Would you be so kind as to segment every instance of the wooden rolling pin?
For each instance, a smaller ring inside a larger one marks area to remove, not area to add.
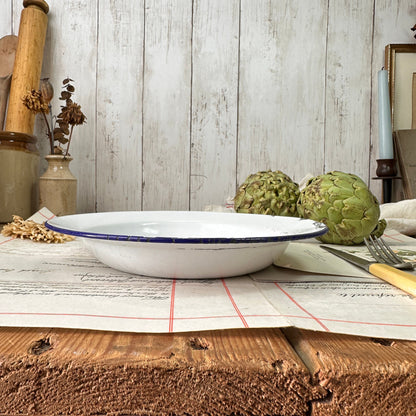
[[[9,92],[15,57],[17,46],[17,36],[12,35],[8,35],[0,38],[0,130],[3,130],[5,116]]]
[[[43,57],[43,53],[46,36],[49,6],[44,0],[24,0],[19,29],[18,41],[11,83],[5,130],[24,133],[32,135],[34,130],[34,125],[35,117],[22,103],[23,96],[30,90],[39,88]]]

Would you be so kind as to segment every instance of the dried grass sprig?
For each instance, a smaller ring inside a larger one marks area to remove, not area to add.
[[[2,234],[7,237],[11,237],[23,239],[29,239],[36,242],[57,243],[62,243],[74,240],[74,237],[56,232],[48,229],[42,224],[37,223],[31,220],[24,220],[19,216],[13,214],[13,221],[5,225],[2,230]]]

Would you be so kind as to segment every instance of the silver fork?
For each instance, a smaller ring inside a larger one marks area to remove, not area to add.
[[[370,235],[370,236],[364,239],[364,241],[368,249],[371,254],[378,262],[387,264],[398,269],[407,270],[413,270],[415,265],[414,263],[410,262],[405,262],[402,258],[398,256],[382,238],[377,238]]]

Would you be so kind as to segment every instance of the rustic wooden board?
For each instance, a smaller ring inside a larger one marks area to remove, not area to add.
[[[338,334],[332,334],[293,329],[284,330],[286,335],[299,355],[310,370],[315,382],[328,390],[329,394],[325,399],[312,402],[312,416],[340,415],[410,415],[416,413],[416,342],[394,341],[383,339],[374,339]]]
[[[0,15],[0,37],[2,37],[8,35],[15,34],[13,31],[12,5],[12,3],[8,1],[2,3],[2,12]]]
[[[250,174],[260,170],[281,170],[298,181],[308,173],[321,173],[324,155],[324,119],[325,43],[326,9],[325,2],[317,0],[308,3],[308,7],[301,7],[304,3],[300,1],[288,1],[278,2],[242,0],[241,6],[240,63],[238,141],[238,166],[237,179],[240,184]]]
[[[98,2],[49,0],[50,12],[42,76],[50,77],[58,93],[62,78],[68,75],[77,81],[77,98],[85,110],[88,124],[76,129],[72,151],[74,158],[71,167],[79,181],[79,211],[134,209],[139,205],[145,209],[199,209],[210,203],[221,203],[249,174],[261,169],[281,169],[298,181],[307,173],[318,174],[331,169],[344,170],[358,174],[368,181],[377,196],[381,196],[380,181],[370,181],[375,174],[375,161],[378,156],[377,72],[384,64],[384,46],[389,43],[413,43],[413,0],[377,0],[373,3],[312,1],[267,0],[193,1],[154,0],[134,2]],[[22,0],[5,0],[0,22],[1,35],[18,32]],[[36,130],[42,156],[47,150],[46,133],[38,116]],[[53,105],[59,109],[60,102],[55,97]]]
[[[326,102],[325,171],[338,170],[354,173],[367,181],[369,176],[370,134],[371,108],[371,68],[372,56],[371,52],[373,4],[369,2],[352,2],[347,3],[329,2],[328,12],[331,17],[328,23],[328,33],[326,73]],[[350,36],[352,26],[356,36]]]
[[[2,12],[0,15],[0,38],[4,36],[11,35],[17,35],[17,30],[15,34],[15,32],[13,26],[13,21],[12,6],[11,2],[7,1],[2,4]]]
[[[16,414],[152,414],[271,415],[275,414],[300,416],[308,414],[310,400],[323,397],[325,389],[311,385],[309,372],[277,329],[210,331],[199,333],[173,334],[156,335],[56,329],[22,329],[0,328],[0,413],[5,415]]]
[[[143,121],[143,209],[181,210],[189,208],[190,156],[191,58],[192,18],[192,1],[188,0],[175,1],[171,0],[146,0],[145,25]]]
[[[76,91],[73,97],[74,101],[80,104],[87,118],[87,123],[82,126],[75,127],[70,152],[73,159],[70,168],[78,180],[78,212],[90,212],[95,210],[96,196],[96,88],[97,73],[96,71],[97,51],[97,0],[86,2],[75,0],[70,0],[63,2],[55,0],[48,0],[50,8],[47,35],[45,44],[42,77],[48,77],[53,85],[55,92],[52,102],[54,115],[57,115],[63,102],[59,99],[63,79],[68,76],[73,79]],[[47,143],[46,133],[41,122],[42,130],[37,136],[39,142]],[[14,9],[20,13],[22,7],[20,2],[16,0]],[[42,167],[46,169],[46,162]],[[38,125],[41,120],[38,116]]]
[[[378,113],[378,104],[377,100],[378,94],[377,77],[377,73],[385,64],[385,52],[384,47],[389,44],[400,43],[414,43],[415,39],[413,37],[414,33],[410,29],[414,24],[414,0],[375,0],[375,6],[376,12],[374,16],[374,31],[373,44],[380,47],[375,46],[373,52],[373,91],[372,132],[371,136],[373,149],[370,161],[370,177],[374,177],[377,168],[376,161],[379,157]],[[393,201],[404,199],[403,191],[400,179],[393,181]],[[381,199],[381,187],[382,185],[380,180],[372,180],[371,187]]]
[[[97,211],[124,210],[141,210],[142,176],[142,113],[143,54],[144,32],[144,1],[133,1],[123,0],[116,3],[99,3],[99,18],[97,80]]]
[[[194,7],[192,51],[192,108],[190,210],[197,210],[211,204],[223,205],[227,198],[235,194],[237,131],[238,64],[239,10],[239,1],[210,0],[203,2],[196,2]]]

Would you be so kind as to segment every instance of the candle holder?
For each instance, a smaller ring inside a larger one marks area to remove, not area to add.
[[[376,160],[377,164],[376,174],[380,179],[387,178],[391,178],[396,177],[397,173],[396,163],[395,159],[378,159]]]
[[[392,192],[392,181],[395,179],[401,179],[401,177],[397,176],[396,159],[376,159],[377,164],[376,175],[378,176],[372,179],[378,179],[382,180],[383,200],[382,202],[386,203],[391,202]]]

